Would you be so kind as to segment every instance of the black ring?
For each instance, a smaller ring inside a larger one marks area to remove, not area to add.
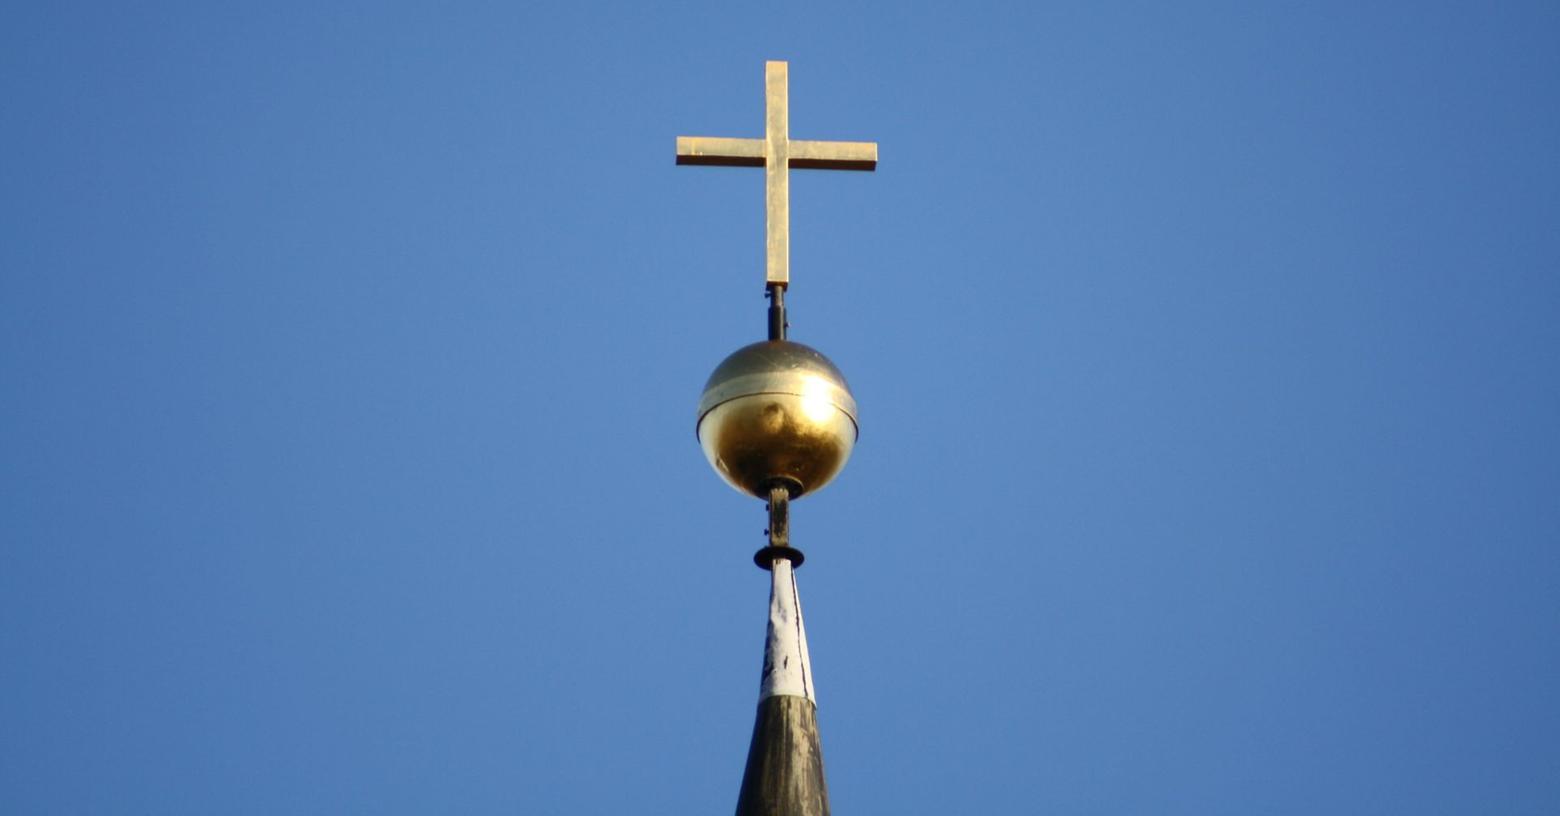
[[[778,558],[784,558],[790,561],[793,569],[798,568],[804,563],[805,555],[798,549],[787,546],[767,546],[757,551],[754,556],[755,565],[767,571],[772,569],[773,561]]]

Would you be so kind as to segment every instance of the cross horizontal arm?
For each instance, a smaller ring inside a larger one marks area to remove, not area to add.
[[[711,137],[678,137],[676,159],[677,165],[732,166],[765,167],[765,139],[753,139]],[[858,142],[793,140],[788,142],[789,166],[798,169],[828,169],[873,171],[877,162],[877,144],[872,142]]]
[[[873,142],[860,142],[791,140],[788,147],[790,167],[801,169],[825,169],[874,171],[877,161],[877,144]]]
[[[688,137],[678,136],[677,141],[676,165],[744,166],[765,167],[765,140],[759,139],[708,137]]]

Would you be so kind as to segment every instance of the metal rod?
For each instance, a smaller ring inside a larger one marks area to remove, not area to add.
[[[770,487],[770,496],[767,508],[769,516],[769,525],[766,531],[768,538],[768,545],[760,549],[754,556],[755,565],[770,571],[776,558],[790,560],[792,568],[800,567],[805,558],[802,552],[790,545],[789,532],[789,501],[793,486],[782,481],[777,481]]]
[[[789,487],[783,483],[777,483],[771,487],[768,507],[769,517],[769,546],[780,548],[789,547],[789,518],[788,514],[789,494]]]
[[[786,339],[787,322],[784,298],[785,284],[771,283],[766,286],[766,295],[769,299],[768,316],[768,339],[772,341],[781,341]]]

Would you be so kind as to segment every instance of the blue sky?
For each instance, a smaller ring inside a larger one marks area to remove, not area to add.
[[[791,336],[825,351],[852,380],[864,432],[846,473],[793,510],[831,796],[837,813],[1551,814],[1560,802],[1560,115],[1560,9],[1551,3],[607,4],[50,4],[0,11],[0,811],[11,813],[720,813],[734,806],[757,690],[768,584],[749,556],[762,542],[763,506],[722,486],[694,443],[694,408],[705,376],[726,353],[763,335],[761,172],[673,166],[675,135],[760,135],[764,59],[790,60],[792,135],[880,142],[879,172],[793,174]]]

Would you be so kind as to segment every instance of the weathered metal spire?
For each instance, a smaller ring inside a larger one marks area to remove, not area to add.
[[[767,637],[757,714],[736,810],[737,816],[828,816],[829,807],[816,714],[812,672],[792,561],[786,556],[776,556],[770,564],[772,583]]]

